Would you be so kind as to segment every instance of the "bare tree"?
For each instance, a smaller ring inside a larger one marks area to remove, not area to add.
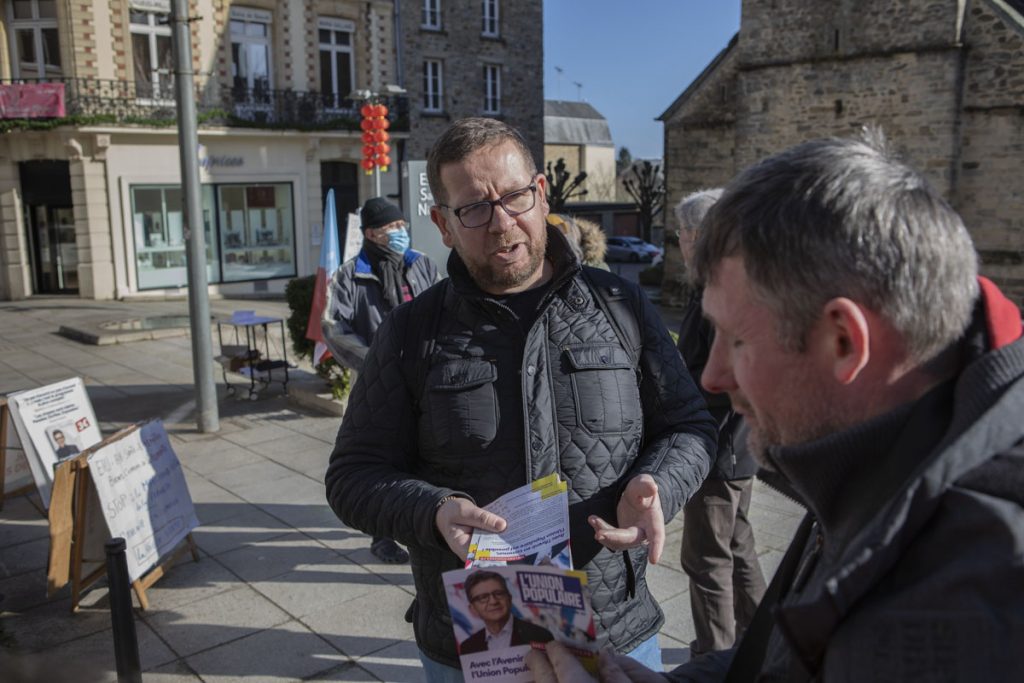
[[[640,217],[642,238],[650,243],[654,218],[664,209],[665,183],[659,164],[653,164],[649,161],[643,161],[634,164],[623,181],[624,187],[637,205]]]
[[[588,174],[584,171],[580,171],[570,182],[571,173],[567,171],[564,158],[559,158],[554,165],[549,161],[546,166],[545,174],[547,179],[549,208],[552,213],[559,213],[563,212],[565,204],[572,199],[582,197],[587,194],[587,190],[580,187],[586,179]]]

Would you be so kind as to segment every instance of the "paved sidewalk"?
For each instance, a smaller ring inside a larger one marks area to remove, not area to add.
[[[340,418],[312,413],[289,401],[277,383],[251,402],[245,392],[230,398],[217,371],[221,429],[217,434],[200,434],[195,427],[190,340],[184,335],[102,346],[84,344],[56,334],[61,325],[89,330],[104,322],[187,313],[186,302],[97,302],[53,297],[0,303],[0,394],[82,375],[104,434],[144,419],[163,418],[184,469],[201,525],[193,534],[201,550],[201,562],[183,561],[149,590],[150,610],[135,612],[144,679],[148,683],[199,681],[422,681],[411,626],[402,619],[414,592],[408,567],[381,565],[369,554],[369,537],[341,525],[325,502],[323,476]],[[81,612],[71,615],[68,588],[49,601],[45,596],[48,527],[36,494],[9,499],[0,515],[0,670],[13,677],[9,656],[34,672],[17,681],[116,681],[107,591],[102,585],[86,594]],[[653,590],[668,615],[661,637],[666,666],[685,661],[693,634],[686,580],[679,567],[680,519],[670,525],[664,564],[648,570]],[[752,515],[763,569],[773,573],[801,515],[798,506],[763,487],[755,487]],[[288,312],[284,302],[215,300],[210,303],[214,314],[246,309],[283,318]]]

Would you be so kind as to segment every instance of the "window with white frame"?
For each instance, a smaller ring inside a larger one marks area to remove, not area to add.
[[[425,60],[423,66],[423,112],[443,112],[443,75],[442,62],[438,60]]]
[[[441,0],[423,0],[422,19],[421,27],[426,29],[439,30],[441,27]]]
[[[499,36],[499,0],[482,0],[482,7],[483,11],[482,18],[482,35],[490,37],[495,37]]]
[[[348,95],[354,88],[354,69],[353,48],[355,25],[352,21],[337,18],[321,17],[318,20],[320,68],[320,88],[326,108],[331,109],[339,109]]]
[[[167,21],[169,15],[154,12],[131,10],[130,15],[130,29],[132,46],[133,71],[137,98],[170,100],[174,98],[173,85],[173,66],[171,29]]]
[[[60,77],[62,72],[57,23],[57,4],[55,0],[17,0],[7,3],[9,10],[13,75],[17,79],[42,79]]]
[[[483,112],[486,114],[499,114],[501,111],[501,67],[498,65],[483,65],[483,72],[484,94],[484,103]]]
[[[236,97],[244,93],[252,93],[257,96],[262,96],[272,88],[271,59],[270,43],[272,15],[268,11],[251,8],[232,6],[229,13],[233,84],[236,91]]]

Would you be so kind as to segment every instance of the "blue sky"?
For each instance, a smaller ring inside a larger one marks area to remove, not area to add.
[[[661,157],[663,142],[662,124],[655,120],[725,46],[739,28],[741,0],[544,0],[544,82],[546,99],[583,100],[592,104],[609,122],[616,147],[628,147],[634,158]],[[561,76],[556,75],[555,66],[563,68]],[[583,83],[578,89],[574,82]]]

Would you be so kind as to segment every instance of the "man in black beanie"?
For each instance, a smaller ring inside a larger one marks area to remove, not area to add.
[[[439,280],[437,265],[424,254],[409,248],[410,236],[400,208],[384,198],[376,197],[366,201],[360,212],[364,243],[357,256],[341,265],[334,275],[328,291],[324,317],[321,323],[325,342],[333,357],[341,364],[361,373],[365,356],[375,333],[384,317],[394,308],[418,295]],[[409,555],[390,538],[374,537],[371,552],[385,563],[406,563]]]

